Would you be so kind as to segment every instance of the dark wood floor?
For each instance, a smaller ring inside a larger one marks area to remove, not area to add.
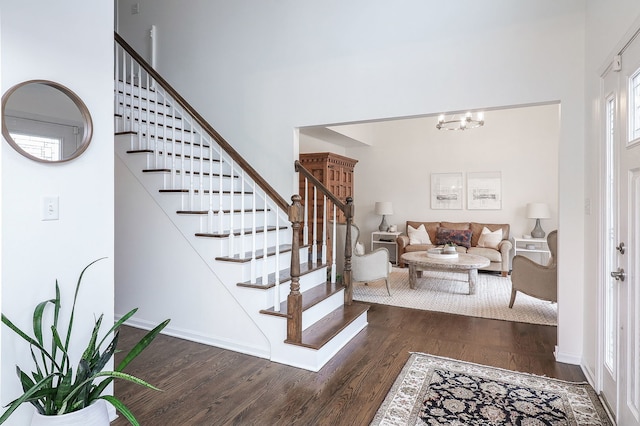
[[[155,392],[127,383],[117,383],[115,393],[134,413],[142,425],[368,425],[412,351],[421,352],[573,381],[586,380],[579,367],[555,362],[552,354],[556,343],[556,327],[484,319],[380,305],[371,305],[368,326],[318,373],[314,373],[233,352],[161,335],[127,370],[161,388],[164,392]],[[126,326],[122,331],[120,348],[127,349],[145,332]],[[111,424],[117,426],[129,424],[121,417]]]

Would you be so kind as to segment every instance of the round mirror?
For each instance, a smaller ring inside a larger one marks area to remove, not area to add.
[[[2,97],[2,133],[11,146],[26,157],[39,162],[63,162],[71,160],[82,154],[88,146],[92,135],[92,121],[87,107],[75,93],[66,87],[55,82],[43,80],[31,80],[13,86]]]

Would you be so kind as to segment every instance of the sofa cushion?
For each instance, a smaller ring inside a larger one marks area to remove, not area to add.
[[[462,246],[468,249],[471,245],[471,241],[472,231],[469,229],[452,229],[443,227],[439,227],[436,234],[436,245],[443,245],[449,243],[453,243],[457,245]]]
[[[502,240],[502,229],[498,229],[495,231],[491,231],[486,227],[484,227],[478,241],[477,247],[483,247],[487,248],[498,249],[499,244]]]
[[[409,244],[431,244],[430,238],[425,228],[424,224],[420,224],[420,225],[417,229],[410,225],[407,226],[407,234],[409,238]]]
[[[468,254],[479,255],[488,258],[492,262],[502,262],[502,257],[500,252],[494,249],[489,248],[475,247],[470,247],[467,251]]]
[[[470,222],[470,228],[472,231],[472,238],[471,245],[475,247],[478,245],[478,242],[481,235],[484,227],[488,228],[492,232],[498,229],[502,229],[502,240],[509,240],[509,231],[510,229],[509,224],[489,224]]]
[[[440,226],[440,222],[424,222],[410,221],[406,221],[407,229],[410,225],[415,229],[419,228],[420,225],[424,225],[429,236],[431,242],[433,243],[435,240],[437,228]]]
[[[409,252],[424,251],[435,247],[435,245],[429,244],[413,244],[411,245],[407,245],[405,248],[405,252]]]

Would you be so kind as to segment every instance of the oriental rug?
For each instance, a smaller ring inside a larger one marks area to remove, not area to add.
[[[603,426],[612,424],[596,394],[588,383],[576,383],[454,360],[420,353],[412,353],[375,416],[371,425],[380,426],[418,425],[445,426],[530,425]]]
[[[409,285],[408,268],[400,268],[394,267],[389,280],[391,296],[388,296],[383,280],[366,284],[358,282],[353,285],[353,299],[359,301],[470,316],[519,322],[557,326],[557,304],[531,297],[519,292],[512,309],[508,308],[511,292],[511,279],[507,277],[479,272],[475,294],[469,295],[467,274],[436,271],[424,271],[422,278],[418,278],[416,288],[412,290]]]

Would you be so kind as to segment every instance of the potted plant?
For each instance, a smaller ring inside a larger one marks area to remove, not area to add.
[[[7,409],[0,418],[0,425],[23,403],[30,403],[35,407],[34,422],[39,418],[38,423],[43,425],[42,419],[60,420],[59,416],[77,416],[76,412],[89,409],[96,403],[103,406],[106,413],[106,406],[103,401],[110,402],[132,425],[140,425],[132,413],[119,399],[111,395],[102,395],[105,388],[115,379],[127,380],[158,391],[157,388],[143,380],[123,372],[124,368],[147,347],[170,321],[166,320],[147,333],[128,353],[112,371],[102,371],[115,352],[117,347],[120,326],[135,314],[137,308],[133,309],[116,322],[100,340],[99,336],[103,315],[94,320],[92,332],[76,368],[71,365],[70,352],[70,343],[74,321],[75,309],[82,278],[87,269],[102,258],[92,262],[83,269],[78,278],[65,336],[58,327],[61,304],[60,290],[57,279],[55,287],[55,298],[41,302],[35,307],[33,315],[33,338],[24,332],[2,313],[1,319],[3,323],[29,344],[34,365],[30,376],[17,365],[17,373],[24,393],[9,404]],[[43,318],[49,307],[53,308],[53,323],[47,328],[52,334],[45,340]],[[55,424],[70,424],[66,419]],[[86,418],[77,424],[87,425]]]
[[[449,243],[446,243],[443,249],[443,253],[451,254],[457,252],[456,248],[456,244],[452,242],[447,242]]]

